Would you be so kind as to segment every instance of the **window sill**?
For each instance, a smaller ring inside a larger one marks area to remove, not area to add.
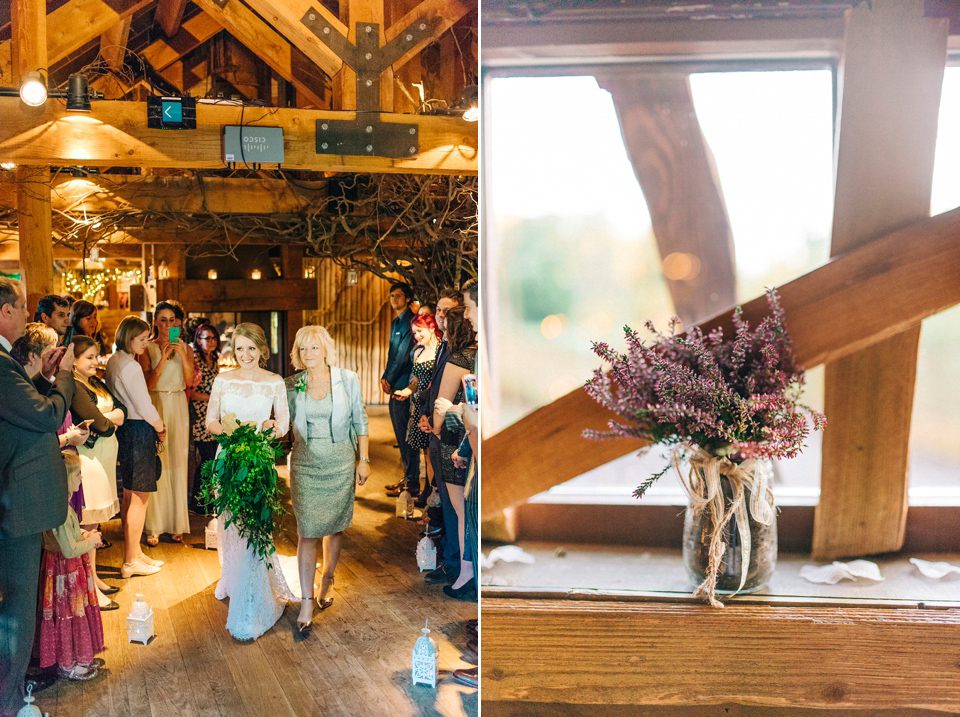
[[[886,581],[819,586],[801,580],[796,574],[805,557],[783,555],[768,593],[734,598],[720,611],[691,598],[678,551],[641,551],[611,547],[568,546],[561,558],[553,545],[523,544],[538,559],[533,565],[499,564],[484,572],[484,580],[509,584],[482,587],[483,605],[484,704],[655,705],[662,709],[687,707],[735,703],[754,706],[750,714],[782,714],[758,711],[759,707],[875,710],[901,708],[897,715],[915,714],[904,709],[960,711],[960,657],[955,638],[960,625],[959,576],[927,581],[904,558],[879,561]],[[959,561],[960,554],[923,557]]]

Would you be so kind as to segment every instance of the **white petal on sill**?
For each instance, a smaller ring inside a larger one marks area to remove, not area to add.
[[[800,571],[800,576],[813,583],[828,584],[834,585],[844,579],[856,581],[858,577],[878,581],[884,580],[879,571],[879,567],[873,562],[862,560],[856,560],[849,563],[836,561],[829,565],[823,566],[804,565]]]
[[[518,546],[512,545],[498,547],[490,551],[487,557],[487,563],[491,566],[498,561],[531,564],[535,563],[535,557],[528,553]]]
[[[884,579],[880,573],[879,566],[875,563],[865,560],[855,560],[845,564],[847,569],[854,578],[864,578],[876,581],[883,581]]]
[[[910,557],[910,562],[914,564],[925,577],[939,579],[953,572],[960,574],[960,567],[952,565],[946,562],[932,562]]]

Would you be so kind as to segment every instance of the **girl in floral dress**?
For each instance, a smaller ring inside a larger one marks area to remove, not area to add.
[[[44,532],[41,568],[39,617],[36,638],[34,642],[34,654],[42,668],[56,664],[61,677],[73,680],[89,680],[96,676],[99,669],[95,654],[104,650],[104,637],[89,552],[101,544],[101,533],[81,531],[77,515],[73,508],[68,506],[66,523],[56,529]],[[77,454],[64,451],[63,455],[67,468],[69,494],[75,493],[81,484],[80,463]]]

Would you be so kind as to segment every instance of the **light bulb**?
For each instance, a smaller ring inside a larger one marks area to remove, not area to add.
[[[26,74],[20,88],[20,98],[26,105],[35,107],[43,105],[47,98],[47,88],[42,76],[37,72],[33,71]]]

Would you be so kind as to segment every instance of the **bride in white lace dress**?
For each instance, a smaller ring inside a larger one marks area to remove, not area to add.
[[[217,519],[219,543],[218,554],[222,568],[222,574],[215,593],[217,599],[230,598],[226,628],[236,639],[256,639],[272,627],[282,615],[286,603],[295,599],[282,570],[278,554],[274,553],[268,558],[271,566],[250,547],[234,525],[224,529],[224,515]],[[225,432],[220,420],[232,413],[238,422],[255,422],[261,431],[273,430],[276,436],[283,436],[289,428],[289,413],[283,377],[264,369],[269,350],[263,330],[255,324],[243,323],[236,327],[233,337],[233,349],[240,368],[217,375],[211,391],[206,420],[207,428],[212,435]]]

